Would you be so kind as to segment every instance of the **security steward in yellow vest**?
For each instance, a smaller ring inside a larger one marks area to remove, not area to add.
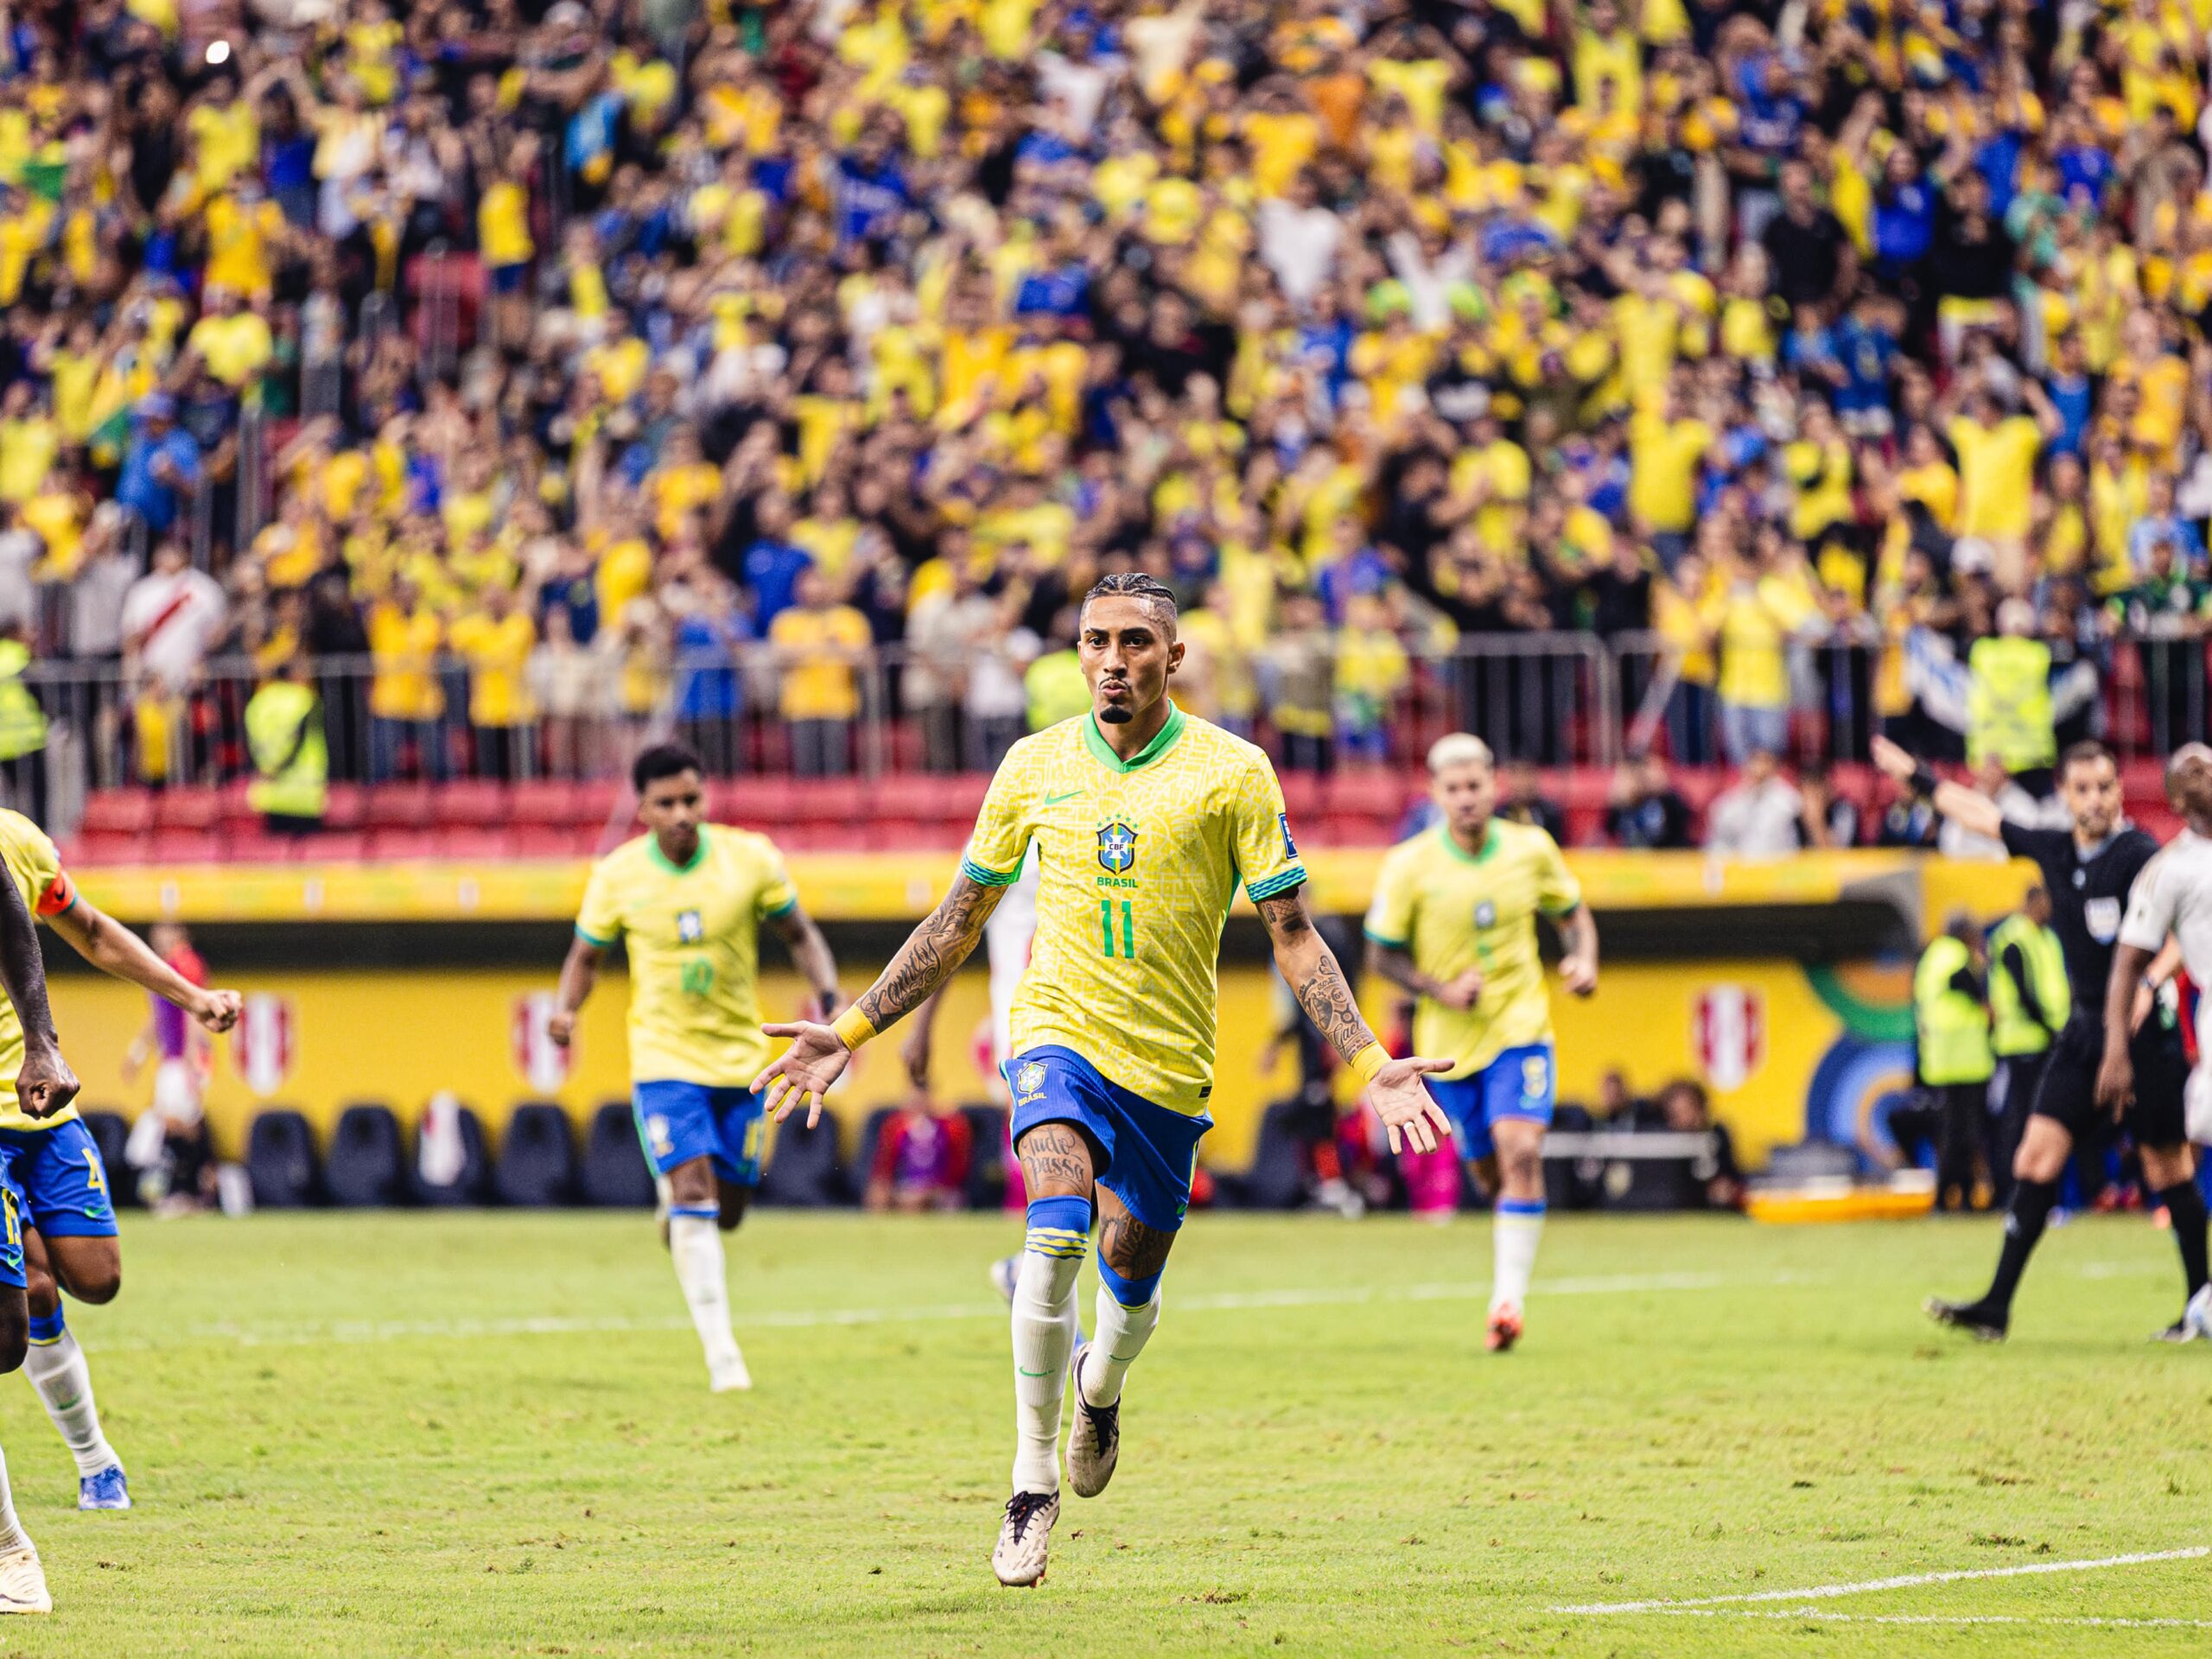
[[[1913,987],[1919,1082],[1937,1099],[1940,1125],[1936,1170],[1938,1208],[1970,1208],[1974,1195],[1976,1157],[1987,1155],[1987,1090],[1994,1068],[1980,960],[1980,932],[1971,917],[1961,911],[1949,918],[1944,932],[1928,946],[1916,969]]]
[[[1999,607],[1999,636],[1976,640],[1968,656],[1967,743],[1969,764],[1978,766],[1986,757],[1994,756],[2030,793],[2042,798],[2051,793],[2056,746],[2050,684],[2051,652],[2046,643],[2031,637],[2037,623],[2034,610],[2024,600],[2008,599]]]
[[[48,734],[48,716],[23,677],[33,658],[25,626],[18,622],[0,639],[0,775],[6,784],[6,804],[39,823],[46,818],[47,797],[44,753]]]
[[[2028,889],[2020,909],[2000,923],[1989,940],[1988,999],[1992,1019],[1991,1046],[1999,1070],[1991,1103],[1998,1120],[1991,1171],[1999,1204],[2009,1201],[2011,1167],[2053,1043],[2071,1012],[2072,999],[2060,941],[2050,925],[2051,906],[2048,891],[2038,882]]]
[[[249,805],[262,815],[270,833],[296,835],[320,830],[327,810],[329,761],[321,700],[309,680],[307,658],[297,655],[287,662],[277,677],[261,686],[248,702],[244,716],[247,744],[256,775],[249,791]]]

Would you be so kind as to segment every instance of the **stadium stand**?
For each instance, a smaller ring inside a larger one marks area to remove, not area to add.
[[[373,1103],[350,1106],[339,1116],[324,1158],[324,1185],[330,1204],[340,1207],[380,1207],[397,1204],[404,1188],[404,1159],[402,1135],[397,1120],[387,1107]]]
[[[410,1163],[407,1191],[413,1203],[429,1207],[464,1207],[485,1202],[490,1187],[491,1166],[480,1120],[474,1110],[464,1105],[454,1109],[461,1156],[454,1179],[438,1183],[425,1178],[419,1157]]]
[[[632,1107],[626,1101],[604,1103],[594,1115],[585,1135],[580,1169],[581,1199],[587,1205],[607,1207],[652,1206],[655,1195],[652,1174],[645,1160]]]
[[[799,1114],[775,1128],[772,1150],[759,1189],[759,1200],[766,1205],[816,1209],[849,1202],[854,1193],[839,1157],[837,1122],[829,1116],[810,1129]]]
[[[528,1103],[517,1107],[506,1122],[493,1169],[492,1189],[499,1203],[523,1207],[549,1207],[572,1202],[576,1190],[575,1150],[569,1118],[562,1108],[547,1103]]]
[[[302,1208],[318,1202],[322,1196],[317,1154],[312,1132],[305,1117],[294,1110],[264,1110],[254,1117],[249,1129],[245,1160],[256,1206],[266,1209]]]

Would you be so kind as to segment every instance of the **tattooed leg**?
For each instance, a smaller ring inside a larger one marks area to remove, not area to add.
[[[1160,1281],[1177,1233],[1147,1225],[1133,1215],[1115,1194],[1102,1188],[1098,1195],[1102,1218],[1099,1253],[1100,1290],[1096,1301],[1095,1335],[1077,1381],[1086,1402],[1094,1407],[1110,1406],[1120,1400],[1126,1374],[1155,1329],[1160,1312]]]

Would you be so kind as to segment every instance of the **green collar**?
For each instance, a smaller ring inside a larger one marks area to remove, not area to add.
[[[647,832],[649,856],[656,865],[672,874],[683,875],[698,868],[706,855],[708,845],[708,826],[701,824],[698,842],[692,856],[685,864],[678,865],[666,856],[662,849],[657,835],[651,831]]]
[[[1169,716],[1160,732],[1136,755],[1125,761],[1117,755],[1102,734],[1095,712],[1084,717],[1083,734],[1087,748],[1094,758],[1110,770],[1121,773],[1131,772],[1161,757],[1179,738],[1187,725],[1187,717],[1179,708],[1171,702]]]
[[[1485,823],[1485,834],[1482,847],[1471,855],[1459,841],[1446,821],[1440,822],[1437,831],[1452,854],[1463,861],[1479,864],[1485,861],[1497,853],[1499,843],[1497,817],[1494,814]]]

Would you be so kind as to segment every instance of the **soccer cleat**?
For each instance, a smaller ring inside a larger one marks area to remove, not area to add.
[[[2171,1325],[2153,1334],[2151,1339],[2155,1342],[2165,1344],[2182,1344],[2196,1341],[2212,1339],[2207,1333],[2200,1330],[2185,1316]]]
[[[50,1614],[53,1604],[36,1550],[27,1542],[20,1548],[0,1556],[0,1614]]]
[[[80,1478],[78,1507],[80,1510],[129,1510],[132,1505],[125,1473],[120,1465],[111,1465],[92,1475]]]
[[[1493,1353],[1502,1353],[1510,1350],[1522,1335],[1522,1314],[1517,1305],[1506,1302],[1491,1311],[1485,1338],[1485,1350]]]
[[[1059,1516],[1060,1505],[1058,1493],[1014,1492],[1007,1502],[1001,1532],[991,1558],[994,1572],[1001,1585],[1016,1587],[1032,1586],[1042,1581],[1046,1573],[1048,1537]]]
[[[2185,1307],[2182,1320],[2199,1337],[2212,1340],[2212,1284],[2199,1288],[2191,1297]]]
[[[1003,1299],[1011,1306],[1015,1295],[1020,1268],[1020,1259],[1018,1255],[1001,1259],[993,1263],[989,1270],[990,1281]]]
[[[2007,1334],[2008,1320],[2004,1315],[1991,1312],[1982,1302],[1955,1303],[1931,1297],[1923,1303],[1923,1312],[1938,1324],[1965,1332],[1979,1341],[2002,1342]]]
[[[1118,1460],[1118,1401],[1101,1408],[1090,1405],[1084,1398],[1081,1380],[1083,1359],[1091,1344],[1085,1342],[1077,1349],[1071,1366],[1075,1404],[1066,1453],[1066,1466],[1070,1483],[1077,1496],[1090,1497],[1102,1493],[1112,1478]]]
[[[709,1368],[709,1389],[714,1394],[751,1389],[753,1383],[749,1371],[740,1352],[734,1348],[728,1359]]]

